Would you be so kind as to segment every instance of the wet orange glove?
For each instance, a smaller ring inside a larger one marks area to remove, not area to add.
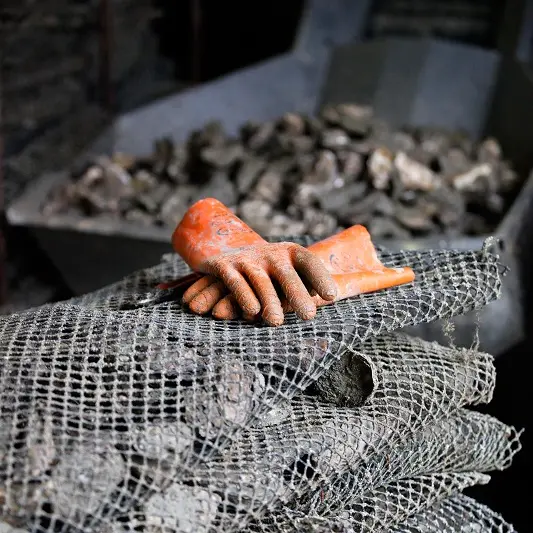
[[[324,264],[319,258],[303,247],[294,243],[268,243],[216,199],[208,198],[200,201],[191,206],[173,233],[172,243],[175,250],[193,270],[210,275],[199,280],[185,292],[183,299],[194,313],[202,314],[212,309],[211,302],[217,302],[229,290],[235,301],[246,315],[257,316],[260,312],[263,319],[270,325],[283,324],[284,316],[282,305],[272,280],[278,283],[289,305],[303,319],[312,319],[316,313],[316,306],[306,286],[300,277],[301,274],[321,298],[332,302],[336,296],[336,285]]]
[[[396,268],[386,268],[379,259],[368,231],[362,225],[356,225],[333,236],[310,246],[308,250],[318,257],[333,276],[337,289],[337,295],[333,301],[338,301],[361,294],[372,292],[411,282],[415,279],[414,271],[410,267]],[[214,317],[221,319],[234,319],[241,313],[238,304],[231,294],[222,298],[223,290],[210,291],[209,288],[213,282],[207,277],[198,281],[188,289],[189,298],[203,298],[205,312],[211,310]],[[331,303],[331,300],[325,300],[316,294],[312,299],[317,307]],[[292,310],[289,302],[285,300],[282,304],[284,312],[288,312]],[[245,311],[244,316],[250,320],[257,317]]]

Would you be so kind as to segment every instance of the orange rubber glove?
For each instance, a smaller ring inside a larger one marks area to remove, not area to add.
[[[336,285],[328,270],[320,259],[304,247],[290,242],[268,243],[216,199],[208,198],[200,201],[191,206],[173,233],[172,242],[174,249],[194,271],[210,274],[199,280],[185,292],[183,300],[194,313],[202,314],[211,310],[210,302],[219,300],[229,290],[236,302],[246,315],[257,316],[259,312],[268,325],[279,325],[283,323],[284,314],[281,302],[272,280],[278,283],[287,301],[300,318],[307,320],[316,315],[316,306],[300,274],[324,301],[333,301],[336,296]]]
[[[368,231],[362,225],[356,225],[308,247],[308,250],[318,257],[333,276],[337,289],[337,295],[333,301],[338,301],[361,294],[381,290],[414,281],[415,276],[413,271],[410,267],[396,268],[386,268],[379,259]],[[202,297],[205,303],[205,307],[212,311],[214,317],[226,320],[236,318],[241,313],[238,304],[231,294],[222,298],[223,292],[209,290],[211,281],[204,277],[187,290],[197,298]],[[325,300],[317,294],[312,298],[317,308],[332,302]],[[281,303],[284,311],[289,313],[292,309],[289,301],[285,301]],[[244,317],[249,320],[256,320],[257,316],[244,311]]]

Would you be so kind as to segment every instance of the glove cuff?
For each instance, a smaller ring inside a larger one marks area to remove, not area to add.
[[[203,272],[202,267],[207,260],[221,255],[230,253],[246,247],[267,242],[260,235],[255,232],[222,203],[214,198],[205,198],[197,202],[190,207],[174,231],[172,238],[172,244],[174,249],[193,270]]]

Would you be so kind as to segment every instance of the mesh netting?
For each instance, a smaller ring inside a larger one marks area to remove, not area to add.
[[[456,495],[465,487],[488,480],[486,472],[507,467],[519,445],[517,431],[490,417],[466,410],[467,406],[490,401],[495,379],[491,356],[471,350],[448,348],[394,332],[405,326],[447,318],[483,307],[499,295],[502,269],[497,256],[487,250],[379,253],[386,266],[411,266],[417,274],[415,283],[321,307],[315,320],[304,323],[289,315],[284,327],[272,328],[238,322],[225,323],[187,313],[177,301],[147,305],[145,296],[157,284],[189,272],[174,255],[155,266],[89,295],[0,319],[0,522],[39,532],[207,532],[378,531],[400,526],[409,531],[426,531],[449,506],[456,511],[444,519],[442,532],[455,523],[507,526],[481,507]]]
[[[390,533],[454,533],[458,532],[465,533],[516,533],[515,529],[500,516],[485,506],[463,495],[456,495],[440,502],[427,510],[404,521],[402,525],[392,529]]]

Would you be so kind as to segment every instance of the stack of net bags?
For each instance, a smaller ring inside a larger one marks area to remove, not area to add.
[[[515,529],[495,512],[463,494],[465,488],[489,482],[489,472],[506,468],[519,447],[519,434],[512,427],[469,408],[490,401],[496,381],[492,357],[484,353],[429,343],[397,331],[407,326],[448,318],[481,308],[499,296],[503,268],[488,246],[478,251],[438,251],[394,253],[379,251],[386,266],[411,266],[417,274],[415,283],[351,299],[321,308],[313,321],[304,322],[289,314],[284,326],[273,328],[239,322],[223,322],[187,313],[177,301],[146,305],[146,295],[158,282],[170,280],[189,272],[177,256],[167,256],[161,263],[94,293],[2,318],[0,324],[0,532],[193,533],[230,532],[276,533],[317,532],[509,532]]]

